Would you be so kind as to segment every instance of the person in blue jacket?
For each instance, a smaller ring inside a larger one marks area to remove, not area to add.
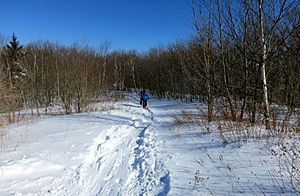
[[[143,105],[142,103],[143,108],[146,108],[147,106],[147,102],[149,99],[149,97],[146,92],[145,92],[143,96]]]
[[[147,100],[149,100],[149,97],[144,89],[142,91],[141,90],[139,94],[140,96],[140,105],[141,105],[145,108],[147,105]]]
[[[140,105],[143,105],[143,102],[144,94],[146,94],[146,92],[143,88],[143,90],[141,90],[139,94],[140,98]]]

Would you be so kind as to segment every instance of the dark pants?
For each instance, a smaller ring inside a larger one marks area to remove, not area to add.
[[[143,104],[142,104],[144,108],[147,106],[147,99],[145,99],[144,101],[143,99]]]
[[[144,99],[140,98],[140,105],[143,105],[143,100]]]

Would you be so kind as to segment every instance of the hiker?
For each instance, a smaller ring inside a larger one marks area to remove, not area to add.
[[[140,105],[143,105],[143,102],[144,94],[146,94],[146,92],[143,88],[143,90],[141,90],[139,94],[140,98]]]
[[[143,99],[142,104],[143,108],[147,108],[147,102],[149,99],[149,97],[146,92],[144,92],[143,97]]]

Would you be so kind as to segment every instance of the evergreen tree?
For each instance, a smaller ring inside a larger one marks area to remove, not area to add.
[[[20,44],[15,34],[13,34],[10,42],[4,48],[4,53],[6,64],[6,68],[5,72],[9,83],[12,87],[15,87],[16,84],[20,82],[25,75],[25,69],[22,65],[20,60],[24,55],[25,54],[23,50],[22,51],[23,46],[21,45]]]

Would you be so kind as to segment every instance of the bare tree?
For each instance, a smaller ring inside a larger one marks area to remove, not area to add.
[[[214,47],[213,40],[214,34],[213,11],[213,0],[209,0],[208,5],[205,0],[199,0],[197,1],[193,0],[192,3],[193,23],[197,33],[197,37],[195,41],[197,41],[196,46],[200,46],[199,47],[201,51],[197,52],[193,58],[197,64],[191,65],[191,70],[194,74],[189,73],[190,78],[194,81],[193,83],[197,89],[198,84],[194,83],[199,79],[203,79],[202,80],[205,84],[206,95],[206,99],[208,106],[208,110],[207,117],[209,122],[213,120],[213,104],[214,100],[213,95],[214,87],[214,69],[216,61],[214,54]],[[207,15],[204,11],[202,6],[208,6]]]

